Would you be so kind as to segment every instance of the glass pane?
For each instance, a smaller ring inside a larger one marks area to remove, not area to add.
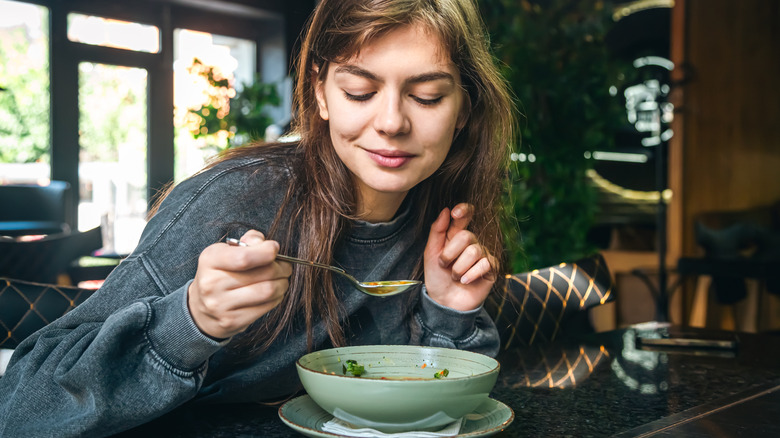
[[[48,11],[45,7],[13,1],[0,0],[0,76],[0,183],[36,183],[45,184],[50,178],[49,76],[48,49],[49,45],[48,26]]]
[[[91,16],[75,13],[68,13],[68,39],[75,42],[143,52],[158,53],[160,49],[160,42],[159,29],[155,26],[147,25],[95,16]]]
[[[82,62],[79,66],[79,109],[80,153],[79,176],[80,182],[79,229],[86,230],[102,224],[104,228],[104,251],[125,254],[131,252],[137,243],[145,223],[147,202],[147,70],[137,68]]]
[[[174,32],[174,58],[175,150],[175,180],[180,181],[203,167],[205,160],[226,146],[228,132],[224,130],[212,135],[196,137],[192,133],[197,130],[199,117],[190,112],[210,103],[223,102],[234,96],[236,88],[241,89],[241,85],[253,82],[256,65],[256,45],[253,41],[176,28]],[[229,89],[219,89],[211,84],[207,78],[209,72],[213,73],[213,81],[226,80],[229,84]]]

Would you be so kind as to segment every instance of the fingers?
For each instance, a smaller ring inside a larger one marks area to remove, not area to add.
[[[496,278],[494,266],[497,260],[491,254],[485,254],[472,263],[464,260],[462,264],[460,258],[453,267],[452,270],[454,280],[459,281],[463,284],[469,284],[476,280],[485,279],[493,282]]]
[[[240,241],[248,245],[248,246],[255,245],[259,244],[266,240],[264,235],[262,232],[255,230],[248,230],[240,239]]]
[[[473,263],[480,258],[483,251],[479,245],[476,236],[466,229],[473,216],[473,206],[466,203],[460,203],[455,206],[449,214],[446,222],[448,223],[446,234],[445,244],[441,247],[441,251],[439,257],[439,264],[443,267],[448,267],[458,260],[464,255],[466,256],[459,264],[460,269],[469,261]],[[444,209],[437,220],[441,220],[447,209]],[[466,269],[461,269],[460,272],[462,275]],[[475,245],[472,249],[471,245]]]
[[[464,230],[459,232],[449,239],[441,252],[439,259],[440,266],[445,267],[452,265],[469,248],[473,245],[479,247],[477,239],[473,233]],[[481,248],[477,249],[471,248],[466,255],[477,255],[481,250]]]
[[[292,273],[292,267],[289,263],[283,262],[273,262],[269,264],[243,271],[226,271],[220,286],[221,289],[230,290],[238,290],[244,288],[250,288],[264,282],[271,282],[279,280],[287,281]]]
[[[429,235],[428,243],[426,248],[432,252],[440,252],[448,241],[453,239],[460,231],[464,231],[470,222],[473,215],[473,208],[470,204],[464,203],[459,203],[452,210],[444,208],[432,225]]]
[[[244,311],[253,308],[266,306],[269,310],[277,305],[284,297],[286,291],[289,286],[289,282],[287,278],[280,279],[249,284],[236,289],[231,289],[219,294],[201,294],[200,299],[201,303],[205,312],[212,315],[219,315],[228,314],[234,311]]]
[[[477,241],[476,236],[467,231],[462,231],[451,240],[445,248],[440,257],[440,262],[443,267],[450,266],[453,280],[461,282],[463,284],[468,284],[475,280],[482,278],[493,278],[496,259],[481,245]]]
[[[452,239],[457,233],[466,229],[473,216],[474,208],[471,204],[465,203],[458,204],[452,209],[451,214],[452,220],[447,231],[447,238]]]
[[[447,233],[450,223],[450,210],[446,208],[441,211],[439,215],[432,225],[429,234],[429,236],[425,251],[426,258],[436,257],[441,252],[445,245],[447,240]]]
[[[278,242],[270,240],[264,240],[259,232],[259,235],[248,238],[242,236],[242,242],[247,243],[247,246],[232,246],[222,243],[209,246],[201,253],[199,260],[199,265],[205,265],[215,269],[237,272],[250,270],[259,267],[268,265],[275,261],[276,255],[279,250],[279,246]]]
[[[452,280],[467,284],[478,279],[495,277],[493,268],[496,264],[496,260],[479,242],[476,235],[466,229],[473,218],[474,211],[472,205],[465,203],[460,203],[451,210],[444,209],[432,226],[426,251],[439,251],[437,260],[440,267],[450,269]]]
[[[269,282],[258,283],[242,288],[219,294],[196,294],[190,293],[189,304],[190,310],[194,320],[199,329],[208,335],[218,339],[228,338],[247,329],[251,324],[261,316],[269,312],[282,301],[289,284],[286,279]]]
[[[258,318],[267,313],[281,302],[289,286],[289,278],[292,272],[292,266],[288,263],[275,261],[280,246],[276,241],[267,240],[259,231],[249,231],[240,238],[246,246],[236,246],[220,243],[209,246],[201,253],[195,277],[188,291],[188,303],[191,314],[196,325],[206,334],[215,338],[227,338],[244,330]]]

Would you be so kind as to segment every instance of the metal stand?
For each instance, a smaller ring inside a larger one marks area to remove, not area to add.
[[[667,245],[666,202],[664,198],[664,191],[666,188],[666,174],[665,170],[666,148],[666,142],[662,142],[657,145],[656,166],[656,182],[659,195],[657,215],[656,222],[657,220],[658,270],[658,287],[656,315],[655,319],[660,322],[668,322],[668,312],[669,303],[667,291],[667,278],[666,259]]]

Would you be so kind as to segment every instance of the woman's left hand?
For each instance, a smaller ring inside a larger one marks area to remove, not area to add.
[[[487,297],[496,279],[495,267],[496,259],[479,242],[474,234],[466,229],[473,216],[473,205],[462,203],[455,206],[452,210],[445,208],[432,225],[424,254],[424,267],[426,288],[430,297],[441,305],[462,311],[477,309]]]

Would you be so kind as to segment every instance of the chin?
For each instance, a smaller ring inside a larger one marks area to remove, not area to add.
[[[377,192],[390,194],[395,193],[406,193],[417,184],[403,183],[379,183],[377,184],[369,184],[369,186]]]

